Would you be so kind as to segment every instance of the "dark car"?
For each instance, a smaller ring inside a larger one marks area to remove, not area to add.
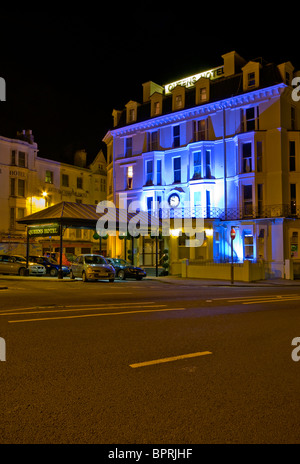
[[[47,274],[53,277],[57,276],[60,269],[60,265],[55,261],[51,258],[49,258],[42,256],[29,256],[30,261],[41,265],[45,266],[46,270],[46,274]],[[63,276],[67,276],[70,274],[70,270],[67,266],[62,266],[62,267]]]
[[[109,263],[114,267],[116,271],[116,275],[119,279],[124,280],[127,278],[132,278],[138,280],[142,280],[147,275],[145,271],[141,268],[133,266],[132,264],[123,259],[111,258],[106,258]]]

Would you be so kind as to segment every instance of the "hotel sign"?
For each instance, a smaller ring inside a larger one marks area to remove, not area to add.
[[[50,224],[48,225],[43,225],[33,226],[28,228],[28,232],[29,236],[34,237],[58,236],[60,235],[60,225],[58,224]]]
[[[216,68],[203,72],[197,74],[180,80],[174,82],[169,84],[165,85],[165,94],[169,94],[178,84],[187,88],[193,87],[198,80],[202,77],[208,78],[212,80],[222,77],[224,74],[224,66],[223,66]]]

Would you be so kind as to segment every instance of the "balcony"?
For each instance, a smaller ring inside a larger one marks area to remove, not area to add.
[[[272,205],[256,208],[246,204],[245,207],[239,208],[229,208],[225,209],[211,206],[205,207],[200,206],[188,208],[161,208],[159,214],[158,211],[153,211],[152,215],[156,217],[160,214],[160,217],[164,219],[173,218],[183,218],[216,219],[224,221],[251,219],[261,219],[266,218],[270,219],[277,218],[285,218],[300,219],[300,207],[296,207],[295,205]]]

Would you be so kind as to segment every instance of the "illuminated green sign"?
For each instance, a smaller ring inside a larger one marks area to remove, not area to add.
[[[58,224],[51,224],[47,225],[41,225],[33,226],[28,228],[28,232],[29,236],[39,237],[52,236],[59,236],[60,234],[60,225]]]

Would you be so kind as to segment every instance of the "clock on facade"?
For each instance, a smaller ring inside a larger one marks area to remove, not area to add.
[[[169,197],[168,202],[170,206],[170,207],[175,208],[179,206],[180,202],[180,198],[178,194],[171,194]]]

